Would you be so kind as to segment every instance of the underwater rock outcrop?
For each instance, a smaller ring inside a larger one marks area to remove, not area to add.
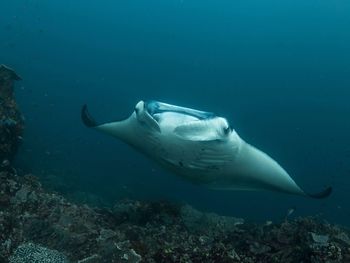
[[[21,258],[39,258],[47,254],[57,261],[36,261],[40,262],[207,262],[242,262],[246,263],[265,262],[305,262],[315,263],[350,262],[350,232],[346,229],[323,222],[313,218],[301,218],[280,223],[252,224],[238,218],[226,217],[201,212],[187,205],[177,205],[165,202],[146,202],[127,200],[120,201],[112,208],[94,208],[69,202],[62,196],[44,190],[36,177],[32,175],[19,176],[10,171],[1,171],[0,176],[0,262],[20,262]]]
[[[14,97],[14,82],[21,79],[13,70],[4,65],[0,65],[0,162],[2,165],[6,165],[6,160],[11,160],[14,156],[17,150],[19,144],[21,140],[23,131],[23,118],[19,110]]]

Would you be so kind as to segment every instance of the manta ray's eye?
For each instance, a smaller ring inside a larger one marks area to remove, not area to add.
[[[225,135],[231,134],[230,133],[232,130],[233,129],[229,126],[227,126],[227,127],[223,129]]]

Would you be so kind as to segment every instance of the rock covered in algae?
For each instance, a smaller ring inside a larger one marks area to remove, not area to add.
[[[7,160],[11,160],[14,156],[17,150],[18,146],[21,141],[23,130],[23,118],[19,110],[14,97],[14,83],[16,80],[20,80],[20,78],[15,72],[15,71],[4,65],[0,65],[0,164]]]
[[[225,217],[210,213],[203,213],[187,205],[181,205],[165,202],[152,202],[128,200],[122,200],[116,203],[113,208],[92,208],[86,205],[78,205],[57,194],[44,190],[35,175],[16,175],[10,171],[2,171],[0,175],[0,250],[0,262],[10,262],[18,258],[18,249],[30,243],[45,247],[44,252],[55,251],[69,262],[91,263],[100,262],[210,262],[233,262],[252,263],[283,262],[287,263],[300,262],[321,263],[350,262],[349,231],[342,227],[332,225],[315,218],[300,218],[277,223],[261,224],[252,224],[238,218]]]

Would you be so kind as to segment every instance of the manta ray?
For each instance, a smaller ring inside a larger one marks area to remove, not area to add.
[[[134,110],[130,116],[124,120],[98,124],[89,113],[86,105],[82,106],[81,115],[82,121],[86,126],[110,135],[126,143],[155,161],[166,169],[187,180],[213,189],[228,190],[266,190],[317,198],[324,198],[330,195],[332,191],[331,186],[318,193],[308,193],[299,187],[291,177],[278,163],[265,153],[243,140],[225,118],[217,116],[213,113],[169,104],[156,101],[140,101],[136,105]]]

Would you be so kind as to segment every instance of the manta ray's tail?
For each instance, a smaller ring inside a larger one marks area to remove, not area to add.
[[[326,189],[320,192],[312,194],[308,193],[307,194],[306,192],[307,196],[318,199],[322,199],[328,197],[332,192],[332,187],[327,187]]]
[[[84,104],[81,111],[81,118],[85,126],[90,127],[94,127],[98,126],[98,125],[94,119],[93,118],[88,111],[87,106],[88,105]]]

